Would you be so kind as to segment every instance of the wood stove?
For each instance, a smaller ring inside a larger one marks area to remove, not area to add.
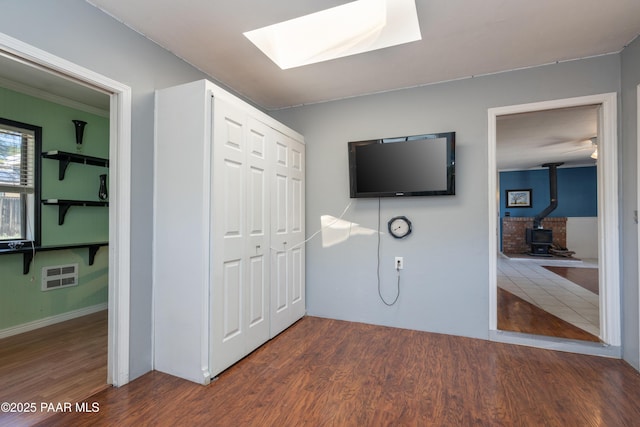
[[[547,167],[549,172],[550,204],[534,218],[533,224],[533,228],[526,229],[526,243],[530,244],[531,250],[530,254],[536,256],[550,256],[549,249],[553,242],[553,234],[551,229],[543,229],[541,223],[542,220],[558,207],[557,193],[557,167],[563,164],[561,161],[557,163],[547,163],[542,165],[542,167]]]
[[[551,256],[549,253],[549,249],[553,242],[553,234],[551,229],[537,229],[528,228],[526,231],[526,241],[528,245],[529,243],[531,249],[530,254],[537,256]]]

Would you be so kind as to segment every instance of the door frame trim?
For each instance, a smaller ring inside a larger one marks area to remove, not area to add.
[[[599,154],[597,171],[598,197],[599,280],[604,286],[600,293],[600,313],[601,339],[606,347],[613,346],[619,349],[621,342],[619,246],[617,135],[617,93],[601,94],[492,108],[488,108],[488,154],[489,266],[489,339],[505,342],[522,343],[509,337],[515,334],[505,334],[497,329],[497,275],[499,195],[498,176],[496,161],[496,117],[503,115],[600,104],[600,132],[603,142],[598,147]],[[548,348],[550,341],[554,342],[553,347],[558,348],[557,340],[546,340],[545,337],[533,337],[528,344]],[[573,351],[580,352],[581,343],[570,346]],[[620,351],[614,351],[616,356]],[[611,355],[609,350],[606,355]]]
[[[640,171],[640,83],[636,88],[636,130],[637,164],[637,171]],[[638,216],[640,209],[640,172],[637,172],[637,181],[636,186],[637,195],[635,217],[637,243],[638,247],[638,283],[640,283],[640,233],[638,230]],[[638,316],[639,320],[638,327],[638,364],[635,369],[640,369],[640,316]],[[640,293],[639,291],[638,300],[638,311],[640,311]]]
[[[110,167],[109,243],[108,316],[108,342],[107,383],[120,386],[129,382],[130,286],[130,206],[131,184],[131,88],[118,82],[4,34],[0,32],[0,53],[15,60],[106,93],[110,96],[110,125],[109,145]]]

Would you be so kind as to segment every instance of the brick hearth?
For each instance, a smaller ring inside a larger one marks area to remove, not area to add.
[[[518,254],[530,252],[530,247],[526,242],[526,228],[533,228],[533,217],[502,217],[502,252],[506,254]],[[567,217],[559,217],[557,218],[546,218],[542,220],[541,224],[543,228],[552,230],[553,234],[553,243],[566,248],[566,227]]]

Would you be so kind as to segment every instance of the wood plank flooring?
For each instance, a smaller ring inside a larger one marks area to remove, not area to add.
[[[583,268],[559,266],[543,266],[543,267],[592,292],[598,295],[599,293],[599,289],[598,268]]]
[[[466,338],[311,317],[306,317],[224,373],[207,387],[157,372],[151,372],[120,388],[107,388],[89,399],[100,407],[97,413],[60,413],[42,422],[40,426],[310,426],[636,426],[640,418],[640,374],[621,360],[573,354]]]
[[[498,329],[500,330],[555,337],[596,342],[600,342],[599,338],[553,315],[545,311],[509,292],[498,287]]]
[[[30,425],[51,415],[39,410],[41,403],[77,402],[107,387],[107,310],[103,311],[0,340],[0,402],[29,403],[36,403],[39,409],[33,413],[21,414],[0,411],[0,426]]]

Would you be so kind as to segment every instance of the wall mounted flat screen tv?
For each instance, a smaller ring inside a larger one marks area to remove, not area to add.
[[[448,132],[362,141],[348,142],[349,160],[350,198],[455,195],[455,132]]]

